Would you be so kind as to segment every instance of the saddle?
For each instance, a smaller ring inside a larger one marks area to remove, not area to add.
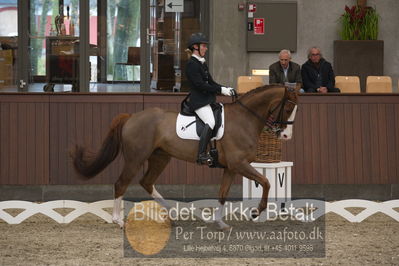
[[[198,136],[200,136],[202,132],[205,125],[205,124],[198,116],[195,112],[191,110],[191,109],[185,100],[181,103],[181,110],[180,114],[186,116],[195,116],[195,121],[194,121],[186,126],[186,128],[190,126],[194,123],[196,124],[196,131]],[[219,103],[211,103],[210,105],[212,109],[215,121],[215,126],[212,132],[212,138],[216,137],[218,131],[222,124],[222,114],[223,106]]]
[[[176,129],[179,137],[184,138],[182,135],[182,132],[189,131],[188,129],[195,125],[197,138],[195,139],[199,139],[204,128],[205,124],[198,116],[194,111],[192,111],[185,99],[181,104],[181,110],[178,116],[177,121],[177,127]],[[223,119],[223,105],[219,103],[212,103],[210,105],[212,109],[215,120],[215,126],[212,132],[211,139],[215,140],[212,146],[212,141],[210,141],[211,145],[211,149],[210,149],[209,153],[213,159],[209,167],[214,168],[218,167],[223,168],[225,167],[218,162],[218,152],[216,148],[216,139],[220,139],[223,135],[224,130]],[[182,116],[191,118],[192,117],[196,117],[191,122],[184,124],[179,123],[179,120]],[[192,137],[187,139],[193,139]]]

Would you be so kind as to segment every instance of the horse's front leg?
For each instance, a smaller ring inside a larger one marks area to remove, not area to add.
[[[228,194],[232,183],[236,174],[232,171],[228,169],[225,169],[223,175],[221,186],[219,192],[219,206],[215,214],[215,221],[220,229],[225,230],[229,230],[230,226],[223,222],[223,217],[222,217],[224,205]]]
[[[263,189],[262,198],[258,206],[258,213],[254,214],[252,214],[252,218],[256,218],[263,211],[267,208],[269,189],[270,189],[270,185],[269,181],[247,162],[243,162],[239,164],[235,164],[234,170],[235,170],[241,175],[249,179],[257,182],[261,185]]]

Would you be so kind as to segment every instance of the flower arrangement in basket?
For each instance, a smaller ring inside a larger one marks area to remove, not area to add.
[[[345,6],[345,13],[341,15],[340,20],[342,25],[342,29],[340,33],[342,40],[377,40],[378,36],[378,29],[379,17],[377,13],[375,8],[359,4],[351,7]]]

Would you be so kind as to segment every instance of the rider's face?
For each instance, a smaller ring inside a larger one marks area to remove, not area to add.
[[[208,49],[207,46],[207,44],[202,44],[204,43],[200,44],[199,49],[199,54],[201,57],[205,57],[205,55]]]

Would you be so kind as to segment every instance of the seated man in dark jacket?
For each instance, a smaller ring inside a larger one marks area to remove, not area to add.
[[[274,63],[269,66],[269,84],[280,84],[284,85],[286,82],[290,83],[294,83],[301,84],[302,82],[301,74],[299,65],[291,61],[291,54],[289,50],[280,50],[279,57],[279,61]]]
[[[308,60],[302,66],[301,74],[302,73],[303,88],[305,92],[309,92],[314,93],[340,92],[338,88],[335,88],[335,76],[331,64],[323,58],[319,47],[313,47],[309,49],[308,56]]]

